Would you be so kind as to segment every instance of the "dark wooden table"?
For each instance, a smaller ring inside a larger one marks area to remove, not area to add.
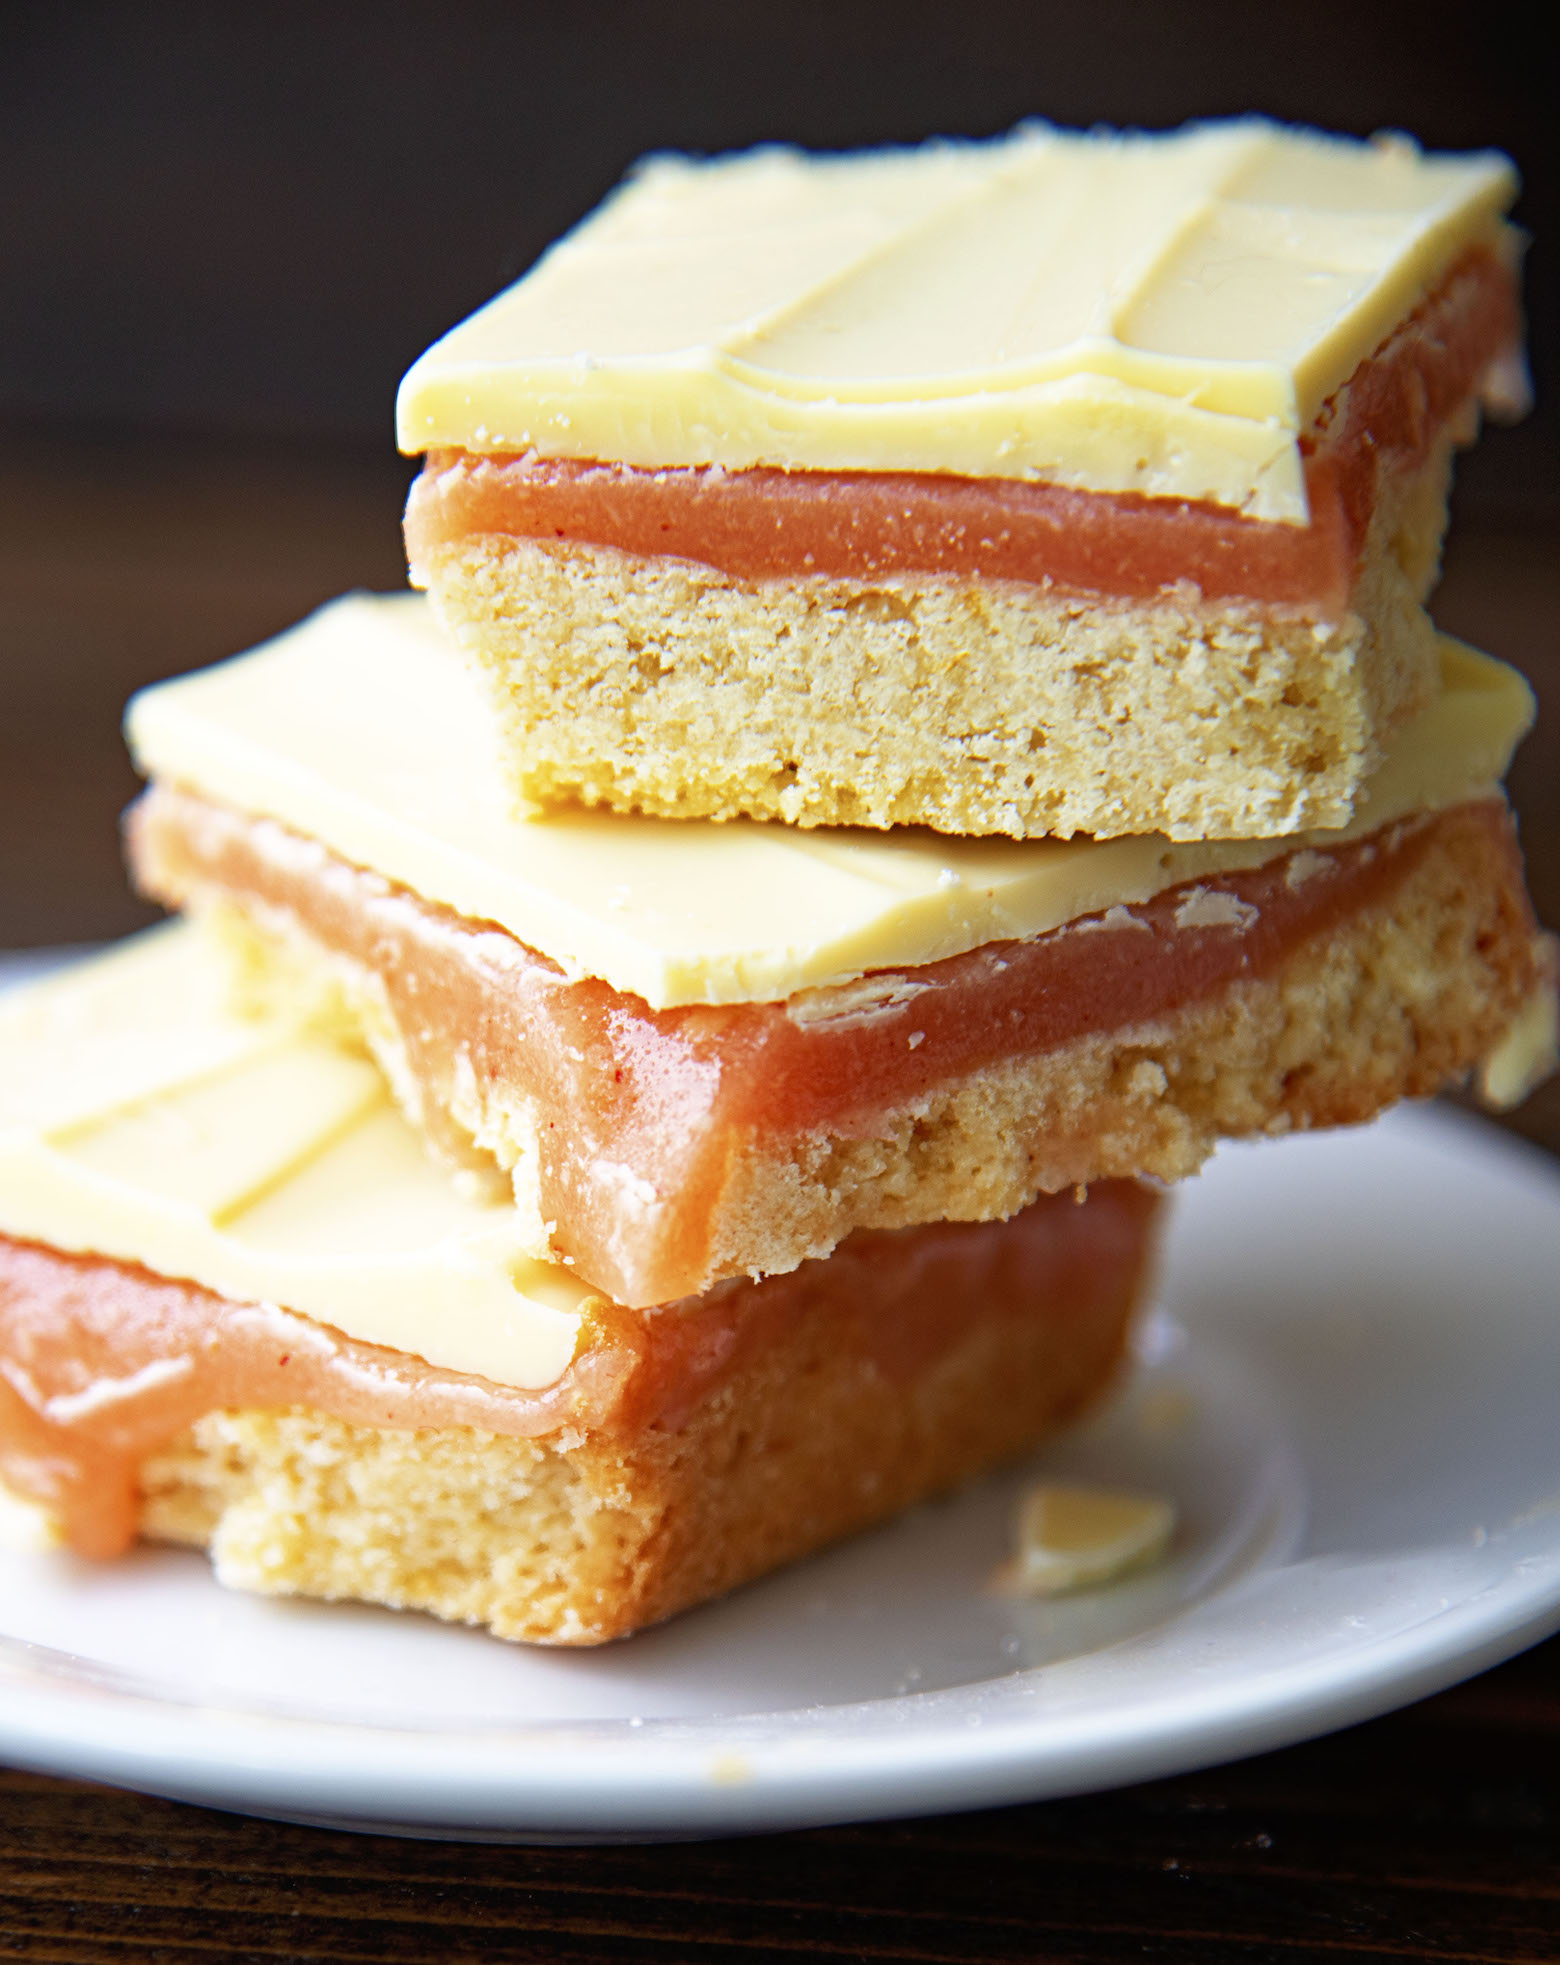
[[[1091,1798],[968,1815],[697,1845],[604,1849],[514,1849],[359,1837],[248,1820],[32,1774],[0,1772],[0,1956],[42,1960],[611,1960],[787,1959],[1184,1961],[1184,1965],[1265,1965],[1309,1959],[1560,1962],[1560,1639],[1457,1690],[1332,1738],[1207,1772]],[[266,635],[344,587],[397,585],[402,572],[395,524],[406,472],[388,457],[15,439],[0,462],[0,946],[99,940],[150,918],[123,890],[115,844],[116,815],[135,788],[116,736],[121,699],[139,683],[212,660]],[[1455,536],[1437,612],[1445,625],[1522,664],[1549,705],[1513,776],[1540,911],[1560,926],[1560,540],[1469,528]],[[1513,1119],[1519,1130],[1560,1153],[1560,1091],[1551,1088]]]

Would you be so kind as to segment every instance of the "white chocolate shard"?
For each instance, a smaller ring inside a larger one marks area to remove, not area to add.
[[[1028,1491],[1020,1507],[1015,1555],[999,1574],[998,1587],[1008,1595],[1051,1597],[1100,1586],[1152,1564],[1166,1552],[1177,1518],[1173,1503],[1161,1497],[1074,1484],[1044,1483]]]
[[[1478,1080],[1479,1095],[1485,1104],[1498,1112],[1518,1105],[1553,1073],[1560,1062],[1560,1000],[1557,996],[1552,945],[1550,973],[1536,989],[1500,1043],[1481,1068]]]

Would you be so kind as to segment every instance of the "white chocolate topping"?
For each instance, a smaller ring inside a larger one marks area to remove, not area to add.
[[[1266,519],[1302,522],[1308,513],[1298,440],[1326,401],[1391,333],[1469,243],[1497,237],[1517,181],[1501,155],[1427,156],[1404,137],[1357,143],[1250,119],[1155,135],[1078,134],[1031,123],[1000,140],[822,157],[774,147],[711,160],[655,157],[517,283],[435,344],[405,376],[398,401],[399,443],[410,452],[446,446],[667,466],[945,472],[978,477],[1034,477],[1092,490],[1208,500]]]
[[[925,831],[805,830],[757,821],[679,821],[593,812],[535,815],[515,811],[488,703],[421,597],[353,597],[337,602],[253,653],[143,692],[129,707],[128,738],[142,772],[248,814],[275,820],[334,852],[472,920],[494,923],[573,974],[600,977],[654,1006],[775,1000],[879,970],[915,967],[994,940],[1030,936],[1118,905],[1136,905],[1175,884],[1263,864],[1286,853],[1336,844],[1406,815],[1494,791],[1532,715],[1531,694],[1518,674],[1488,657],[1443,641],[1443,694],[1394,745],[1346,832],[1175,845],[1160,836],[1024,841],[948,837]]]
[[[522,1389],[553,1384],[573,1357],[583,1307],[595,1295],[564,1269],[526,1256],[513,1207],[471,1202],[429,1158],[367,1061],[285,1023],[239,1019],[224,1006],[230,972],[194,928],[158,928],[76,968],[0,998],[0,1234],[134,1263],[240,1302],[275,1302],[363,1340]]]

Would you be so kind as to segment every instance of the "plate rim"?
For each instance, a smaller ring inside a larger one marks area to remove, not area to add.
[[[892,1708],[922,1716],[992,1682],[824,1708],[822,1725],[779,1743],[751,1738],[755,1720],[792,1719],[793,1712],[717,1719],[646,1721],[636,1738],[621,1720],[418,1730],[191,1706],[173,1709],[150,1697],[111,1692],[107,1710],[89,1688],[72,1710],[58,1697],[47,1714],[7,1712],[16,1678],[0,1674],[0,1739],[12,1764],[241,1812],[263,1812],[385,1833],[654,1836],[669,1833],[720,1835],[924,1815],[1095,1792],[1264,1753],[1399,1709],[1499,1663],[1560,1629],[1560,1576],[1510,1600],[1478,1597],[1325,1661],[1304,1661],[1188,1695],[1183,1689],[1120,1715],[1036,1713],[978,1730],[956,1717],[862,1738],[840,1726],[870,1710]],[[1005,1675],[1013,1687],[1042,1677],[1043,1665]]]

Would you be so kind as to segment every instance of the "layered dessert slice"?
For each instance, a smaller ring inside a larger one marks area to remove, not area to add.
[[[648,1310],[628,1310],[523,1251],[512,1208],[462,1193],[422,1150],[367,1060],[287,1021],[238,1019],[226,1008],[223,965],[190,927],[168,928],[0,1004],[0,1495],[81,1554],[111,1557],[138,1535],[210,1548],[220,1579],[237,1587],[421,1608],[517,1639],[592,1644],[658,1620],[1023,1452],[1108,1384],[1147,1271],[1156,1199],[1130,1182],[1041,1203],[1001,1226],[944,1225],[854,1238],[828,1261]]]
[[[1436,572],[1452,449],[1473,437],[1481,408],[1513,414],[1524,402],[1510,165],[1497,155],[1427,156],[1401,137],[1362,144],[1247,120],[1152,136],[1080,135],[1027,125],[1006,140],[824,158],[774,148],[710,161],[656,158],[517,284],[431,348],[405,377],[398,406],[401,447],[427,456],[406,513],[410,567],[489,680],[521,794],[670,816],[773,816],[802,826],[924,824],[955,834],[1247,837],[1345,825],[1388,741],[1434,693],[1437,657],[1423,601]]]
[[[239,952],[255,1002],[359,1030],[422,1130],[473,1170],[506,1168],[532,1242],[626,1305],[688,1296],[729,1275],[786,1272],[861,1228],[1011,1216],[1039,1195],[1119,1176],[1190,1174],[1223,1136],[1356,1121],[1492,1064],[1491,1089],[1512,1096],[1543,1064],[1553,987],[1499,781],[1532,710],[1522,679],[1489,658],[1443,643],[1441,692],[1396,742],[1349,829],[1279,841],[983,841],[588,814],[517,816],[475,684],[419,599],[354,597],[244,658],[146,692],[130,707],[130,745],[154,786],[131,819],[132,864],[144,890],[220,925]]]

